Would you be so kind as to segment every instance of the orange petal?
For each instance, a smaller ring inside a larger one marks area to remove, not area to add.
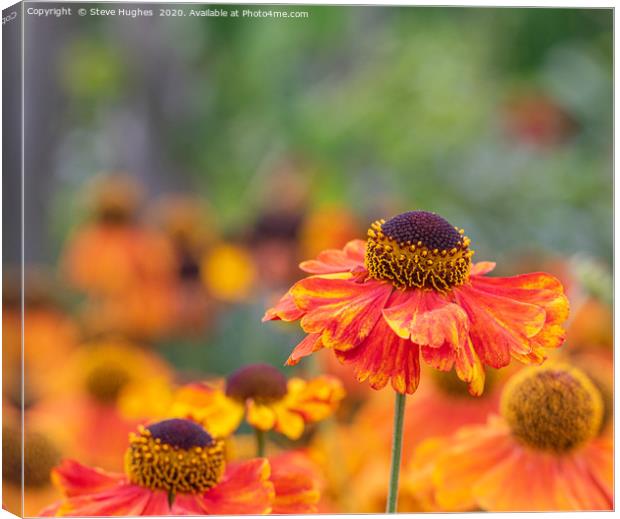
[[[557,469],[555,465],[555,460],[545,453],[534,453],[517,446],[508,456],[488,468],[485,474],[476,481],[472,488],[472,492],[481,508],[490,511],[550,511],[567,508],[559,505],[555,497],[554,486],[557,480]]]
[[[368,379],[370,386],[374,389],[381,389],[391,380],[392,387],[399,393],[414,393],[418,386],[420,373],[419,358],[419,347],[410,341],[402,339],[395,334],[384,319],[380,319],[366,340],[352,350],[343,351],[335,350],[340,361],[346,364],[352,364],[359,382]]]
[[[69,497],[99,492],[111,487],[115,487],[118,483],[124,479],[124,474],[107,473],[101,469],[85,466],[74,460],[64,460],[61,464],[52,471],[52,480],[64,494]]]
[[[301,320],[301,327],[308,333],[322,332],[322,343],[326,347],[344,350],[352,348],[365,339],[381,316],[381,312],[393,289],[388,283],[374,281],[358,282],[338,278],[310,277],[299,282],[290,290],[296,305],[307,313]]]
[[[485,373],[483,365],[474,349],[473,345],[469,337],[462,347],[457,351],[455,364],[456,372],[459,378],[468,384],[469,393],[475,396],[479,396],[483,393],[485,380]]]
[[[559,347],[565,340],[565,331],[561,324],[568,318],[569,303],[564,293],[562,284],[554,277],[544,273],[533,273],[506,278],[480,278],[472,280],[472,284],[480,290],[518,301],[539,306],[545,310],[545,320],[543,328],[534,336],[530,340],[531,351],[527,353],[516,353],[516,357],[525,362],[532,362],[539,363],[546,358],[546,349]]]
[[[433,480],[436,490],[435,497],[438,505],[445,511],[463,511],[475,509],[479,506],[472,492],[472,487],[488,470],[511,454],[515,446],[507,428],[501,419],[494,417],[487,424],[465,427],[446,439],[445,444],[446,449],[437,459],[433,474]]]
[[[308,273],[317,274],[324,274],[340,272],[347,272],[364,265],[364,259],[366,242],[362,240],[352,240],[345,245],[344,249],[331,249],[323,251],[319,254],[316,260],[311,260],[305,261],[300,264],[300,268]]]
[[[583,451],[565,459],[561,460],[561,465],[558,476],[564,493],[572,498],[569,506],[567,506],[563,509],[588,511],[589,510],[613,510],[613,487],[609,488],[599,485],[597,480],[591,476],[587,455]],[[613,453],[609,451],[608,456],[613,459]]]
[[[290,356],[288,358],[285,364],[291,366],[295,365],[304,357],[308,356],[324,347],[321,341],[321,334],[316,333],[307,335],[294,349]]]
[[[203,511],[211,515],[221,515],[264,514],[270,512],[275,495],[273,484],[270,480],[270,466],[266,459],[254,459],[247,461],[229,464],[221,481],[215,486],[196,498]]]
[[[320,498],[318,469],[307,456],[299,452],[289,451],[289,452],[270,458],[271,472],[270,478],[274,485],[275,497],[272,513],[277,514],[304,514],[317,512],[317,504]]]
[[[495,262],[483,261],[484,262],[479,262],[472,265],[470,271],[470,276],[482,276],[490,272],[495,268],[496,264]]]
[[[234,400],[227,397],[223,390],[210,383],[200,382],[183,386],[175,393],[172,405],[168,414],[173,417],[188,418],[200,423],[212,436],[223,437],[229,436],[236,430],[242,421],[245,411],[244,406]]]
[[[495,295],[470,286],[462,286],[452,291],[456,300],[467,313],[470,323],[470,336],[476,352],[484,364],[497,368],[509,365],[511,354],[527,354],[531,352],[532,347],[529,339],[540,332],[545,322],[545,311],[542,307]]]
[[[454,365],[456,353],[452,346],[447,341],[440,347],[436,347],[422,346],[421,351],[423,360],[429,365],[435,369],[442,371],[450,371]]]
[[[288,381],[288,394],[284,402],[285,406],[292,411],[297,413],[302,416],[305,422],[313,422],[323,420],[333,414],[345,396],[344,388],[341,381],[335,377],[327,375],[318,377],[308,381],[297,378],[293,378]]]
[[[403,339],[408,339],[421,346],[429,346],[433,348],[440,348],[446,341],[456,349],[465,341],[467,336],[468,320],[466,313],[458,305],[451,303],[435,292],[415,289],[405,292],[392,299],[390,306],[383,311],[384,317],[392,329]]]
[[[299,319],[303,316],[304,312],[298,309],[289,291],[278,301],[278,302],[275,306],[267,310],[262,320],[264,322],[271,320],[295,321]]]

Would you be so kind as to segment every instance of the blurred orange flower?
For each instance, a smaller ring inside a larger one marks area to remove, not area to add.
[[[333,413],[345,395],[340,380],[327,376],[319,377],[308,381],[298,378],[286,379],[277,369],[265,364],[256,364],[241,368],[227,379],[225,387],[221,384],[207,382],[192,384],[180,389],[176,396],[171,412],[175,416],[181,416],[194,419],[208,428],[209,432],[216,435],[227,436],[236,430],[244,416],[249,424],[262,431],[274,430],[283,434],[291,439],[298,439],[302,434],[306,424],[323,420]]]
[[[30,405],[37,399],[45,396],[58,379],[58,374],[65,366],[66,357],[76,348],[79,340],[79,331],[77,325],[55,300],[54,287],[49,277],[41,271],[29,269],[25,271],[24,316],[23,322],[24,342],[22,352],[22,314],[19,294],[21,289],[18,282],[13,283],[5,281],[3,292],[3,321],[2,325],[3,343],[2,353],[3,359],[3,395],[15,402],[20,402],[22,363],[23,358],[25,393],[26,400]]]
[[[174,258],[171,247],[162,235],[145,227],[138,222],[135,215],[139,197],[136,192],[140,189],[131,178],[123,175],[112,175],[97,178],[91,187],[94,197],[92,210],[93,220],[78,228],[69,239],[64,251],[63,266],[70,282],[77,288],[91,294],[105,296],[127,291],[137,283],[153,282],[167,280],[172,273]]]
[[[417,470],[418,483],[427,488],[427,494],[440,510],[451,511],[481,509],[492,511],[613,510],[613,436],[607,433],[600,434],[603,414],[601,395],[589,379],[579,369],[565,365],[551,366],[525,369],[511,379],[504,390],[501,405],[501,416],[491,416],[486,424],[464,427],[451,436],[429,439],[419,447],[412,471]]]
[[[107,339],[85,344],[65,361],[64,376],[58,378],[54,391],[50,390],[46,397],[29,410],[29,419],[44,430],[53,432],[54,437],[59,439],[66,454],[109,469],[120,469],[121,455],[126,446],[127,435],[141,422],[154,416],[161,416],[170,404],[172,397],[171,383],[172,373],[166,363],[152,353],[122,339]],[[151,398],[143,398],[145,394]]]
[[[340,248],[360,234],[360,225],[353,213],[344,206],[326,206],[313,211],[305,217],[300,230],[300,245],[302,257],[313,257],[326,249]]]
[[[414,210],[386,221],[376,221],[369,230],[367,242],[357,240],[348,243],[343,250],[326,250],[315,260],[302,263],[301,268],[312,275],[296,283],[275,306],[266,312],[264,320],[300,321],[301,326],[308,335],[292,352],[287,363],[296,364],[302,358],[324,348],[332,348],[341,362],[352,365],[359,381],[368,380],[373,389],[381,389],[391,380],[392,387],[399,393],[414,393],[418,385],[420,372],[419,355],[432,367],[444,371],[455,369],[460,379],[468,383],[470,392],[476,396],[483,392],[485,375],[484,366],[499,368],[509,365],[511,357],[526,363],[540,363],[547,357],[547,350],[559,347],[565,338],[562,324],[568,316],[568,301],[558,280],[548,274],[536,273],[504,278],[491,278],[484,276],[494,268],[494,263],[484,262],[472,265],[468,238],[437,214]]]
[[[597,347],[612,349],[613,345],[613,317],[611,308],[593,297],[587,297],[574,311],[570,324],[567,329],[567,345],[572,349],[579,349]]]

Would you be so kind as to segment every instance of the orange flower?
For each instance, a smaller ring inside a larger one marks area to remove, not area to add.
[[[54,391],[50,389],[46,397],[29,409],[29,420],[58,439],[67,455],[113,470],[120,468],[120,456],[126,447],[127,435],[140,423],[155,416],[161,416],[171,403],[172,391],[167,389],[171,382],[172,374],[169,366],[156,355],[129,342],[118,339],[104,339],[83,344],[81,348],[65,360],[63,368],[63,377],[59,377]]]
[[[63,267],[71,283],[77,288],[91,294],[107,296],[127,292],[135,283],[156,282],[168,280],[174,269],[174,256],[171,246],[161,234],[148,229],[137,221],[136,212],[139,200],[139,188],[130,177],[119,175],[97,177],[91,188],[94,195],[91,210],[93,220],[77,229],[68,242],[64,252]]]
[[[509,365],[511,357],[526,363],[541,363],[546,357],[548,349],[560,346],[564,339],[563,323],[568,315],[568,301],[558,280],[548,274],[536,273],[504,278],[492,278],[484,276],[494,268],[494,262],[471,263],[470,239],[435,213],[413,211],[373,223],[368,232],[368,241],[351,241],[341,250],[326,250],[315,260],[303,262],[301,268],[312,275],[296,283],[274,308],[267,311],[264,320],[299,321],[307,336],[293,351],[287,362],[290,366],[321,348],[332,348],[341,362],[352,365],[359,381],[368,380],[372,388],[381,389],[390,381],[398,393],[414,393],[418,385],[420,372],[419,355],[432,367],[444,371],[455,369],[460,379],[468,383],[470,392],[475,395],[483,393],[485,374],[484,365],[499,368]]]
[[[603,414],[603,403],[599,392],[588,378],[578,369],[563,364],[541,368],[527,368],[509,380],[502,397],[501,416],[492,415],[486,424],[466,427],[448,437],[431,439],[421,445],[417,454],[417,471],[423,470],[432,495],[439,509],[447,511],[482,509],[497,511],[613,510],[613,436],[607,433],[600,434]]]
[[[274,484],[270,480],[270,465],[266,459],[258,459],[226,464],[222,440],[212,438],[202,427],[189,420],[172,419],[141,427],[137,433],[130,436],[129,447],[125,455],[125,473],[110,473],[84,466],[74,461],[66,461],[53,471],[53,480],[63,491],[64,499],[44,509],[40,515],[51,516],[206,515],[243,514],[265,514],[272,510],[274,498]]]
[[[174,416],[180,416],[194,419],[208,428],[209,432],[216,435],[227,436],[236,430],[244,416],[250,425],[262,431],[276,430],[291,439],[298,439],[302,434],[306,424],[323,420],[333,413],[344,396],[344,391],[339,380],[328,376],[319,377],[308,381],[298,378],[287,379],[275,368],[266,364],[254,364],[241,368],[228,378],[225,386],[206,382],[193,384],[183,387],[178,393],[171,411]]]

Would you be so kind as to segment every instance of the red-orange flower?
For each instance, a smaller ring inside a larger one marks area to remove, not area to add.
[[[411,467],[418,491],[424,487],[437,509],[445,511],[462,511],[478,509],[499,511],[613,510],[613,436],[603,423],[604,403],[594,384],[578,369],[562,365],[540,368],[529,368],[520,372],[509,381],[502,396],[501,416],[491,415],[486,424],[464,427],[451,436],[429,439],[420,446]]]
[[[267,460],[261,459],[229,463],[225,461],[223,441],[211,437],[202,427],[188,420],[173,419],[156,423],[144,428],[130,438],[130,445],[125,455],[125,474],[111,473],[82,465],[74,461],[66,461],[53,471],[53,480],[61,489],[65,497],[61,502],[51,505],[40,513],[45,516],[87,516],[190,515],[262,514],[271,512],[274,499],[274,484],[270,479],[270,466]]]
[[[372,388],[381,389],[388,383],[399,393],[413,393],[417,388],[420,373],[419,356],[430,366],[443,371],[455,369],[460,379],[468,383],[470,392],[478,396],[484,390],[485,366],[500,368],[510,364],[511,357],[526,363],[541,363],[546,357],[548,349],[560,346],[565,338],[562,324],[567,318],[568,302],[560,282],[549,274],[535,273],[503,278],[486,277],[496,264],[489,262],[471,263],[470,239],[437,214],[421,211],[413,211],[371,224],[367,241],[353,240],[341,250],[325,250],[314,260],[303,262],[299,267],[312,275],[296,283],[274,308],[268,310],[263,320],[300,321],[301,326],[308,335],[293,351],[287,362],[291,365],[322,348],[332,348],[341,362],[352,365],[359,381],[368,380]]]

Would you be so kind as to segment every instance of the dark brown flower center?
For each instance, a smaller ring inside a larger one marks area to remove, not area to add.
[[[125,455],[125,469],[129,479],[134,483],[152,490],[165,490],[172,494],[181,493],[200,493],[216,485],[222,477],[225,467],[224,442],[213,438],[199,425],[189,420],[181,419],[170,419],[153,424],[145,428],[140,426],[137,434],[130,434],[130,445]]]
[[[388,237],[400,243],[406,243],[415,244],[420,242],[425,246],[432,249],[436,248],[441,250],[450,249],[457,246],[461,242],[462,237],[458,230],[442,217],[433,213],[425,211],[410,211],[398,215],[389,220],[382,225],[382,231]]]
[[[267,364],[252,364],[239,369],[229,376],[226,383],[226,393],[229,397],[239,401],[244,402],[248,399],[252,399],[259,403],[268,403],[280,400],[287,394],[287,382],[286,378],[282,373],[272,366]]]
[[[471,240],[463,235],[464,231],[453,226],[443,218],[433,213],[422,211],[411,211],[396,216],[388,221],[380,220],[373,223],[368,231],[368,237],[365,260],[369,275],[376,279],[390,281],[396,288],[422,288],[446,292],[452,287],[463,284],[468,280],[473,252],[468,248]]]

